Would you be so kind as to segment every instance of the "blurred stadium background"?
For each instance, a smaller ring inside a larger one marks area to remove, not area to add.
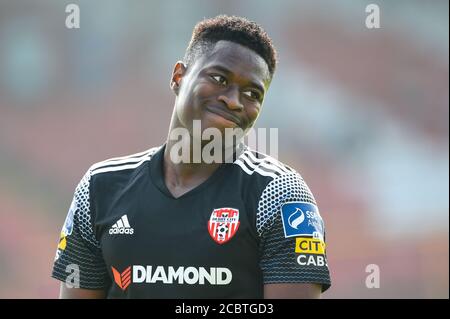
[[[224,1],[134,1],[104,0],[100,1],[2,0],[0,4],[0,217],[0,298],[55,298],[58,293],[58,283],[49,277],[60,231],[76,185],[90,164],[107,158],[137,152],[161,143],[165,138],[174,99],[169,89],[169,76],[175,61],[182,57],[193,27],[198,20],[222,13],[245,16],[258,22],[268,31],[279,51],[280,63],[257,126],[279,128],[279,158],[300,171],[315,194],[326,223],[329,260],[334,285],[323,298],[449,298],[449,152],[448,1],[353,1],[242,0]],[[381,11],[381,29],[368,30],[365,26],[365,6],[370,3],[379,4]],[[81,29],[65,29],[65,6],[70,3],[81,5]],[[368,289],[365,285],[367,264],[377,264],[381,271],[380,289]]]

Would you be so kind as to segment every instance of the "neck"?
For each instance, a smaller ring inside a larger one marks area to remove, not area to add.
[[[178,128],[186,128],[180,123],[174,109],[164,152],[163,171],[165,181],[168,188],[175,196],[186,192],[205,181],[219,168],[222,163],[212,162],[214,163],[205,163],[203,157],[201,156],[204,145],[201,141],[194,140],[191,132],[182,137],[182,141],[171,139],[171,133]],[[171,152],[177,155],[181,144],[182,142],[185,147],[183,151],[189,150],[188,154],[183,154],[180,159],[176,160],[171,156]],[[197,150],[193,145],[197,142]]]
[[[195,180],[202,179],[206,180],[210,176],[220,167],[221,163],[206,163],[201,160],[200,163],[194,163],[193,160],[194,159],[192,147],[190,151],[189,161],[185,162],[174,162],[171,157],[171,151],[174,146],[176,142],[168,140],[166,143],[166,147],[164,151],[164,162],[163,166],[164,170],[164,174],[166,181],[179,185],[189,184],[190,181]]]

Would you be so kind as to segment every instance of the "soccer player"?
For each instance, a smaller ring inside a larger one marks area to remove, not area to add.
[[[61,281],[60,298],[317,298],[331,285],[326,256],[324,224],[312,193],[299,173],[271,157],[253,150],[239,142],[233,143],[232,158],[222,156],[220,161],[194,161],[192,147],[187,161],[173,161],[176,142],[170,138],[177,129],[188,131],[188,143],[195,144],[194,120],[200,120],[201,132],[211,128],[224,132],[227,128],[240,129],[245,133],[252,128],[259,114],[276,66],[276,53],[270,38],[258,24],[240,17],[222,15],[197,23],[183,61],[176,62],[171,78],[171,88],[176,97],[167,141],[162,145],[137,154],[105,160],[91,166],[77,186],[61,235],[51,276]],[[68,283],[75,283],[76,288],[71,288]]]

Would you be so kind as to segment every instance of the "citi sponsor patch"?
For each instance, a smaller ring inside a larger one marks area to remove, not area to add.
[[[304,202],[288,202],[281,206],[281,213],[285,237],[304,236],[308,237],[309,236],[323,240],[324,230],[323,221],[319,213],[317,206],[313,204]]]
[[[61,232],[60,235],[59,243],[57,248],[62,251],[66,249],[67,243],[66,234],[65,236],[64,232]]]
[[[325,244],[322,240],[313,238],[301,237],[297,237],[296,239],[295,250],[296,253],[311,254],[319,254],[324,255],[325,253]]]
[[[326,258],[324,255],[308,254],[301,254],[297,256],[297,263],[301,266],[311,266],[324,267],[328,267]]]
[[[69,236],[72,234],[74,222],[74,215],[77,208],[76,202],[74,197],[71,204],[67,215],[64,224],[60,233],[60,236],[55,257],[55,261],[58,260],[62,253],[66,248],[67,244],[67,236]]]
[[[227,285],[231,283],[233,275],[230,269],[222,267],[213,267],[209,268],[201,267],[194,267],[152,266],[132,265],[124,268],[121,272],[115,268],[111,267],[115,283],[120,288],[125,291],[131,283],[138,284],[146,283],[150,284],[154,283],[188,285]]]
[[[73,199],[66,218],[62,229],[61,231],[61,235],[65,237],[71,235],[73,230],[73,225],[74,215],[77,208],[77,205],[75,199]]]

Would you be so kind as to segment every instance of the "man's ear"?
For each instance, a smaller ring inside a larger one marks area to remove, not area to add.
[[[181,61],[177,61],[174,67],[170,83],[170,86],[173,92],[177,95],[178,95],[181,83],[181,81],[183,77],[186,73],[187,68],[185,64]]]

